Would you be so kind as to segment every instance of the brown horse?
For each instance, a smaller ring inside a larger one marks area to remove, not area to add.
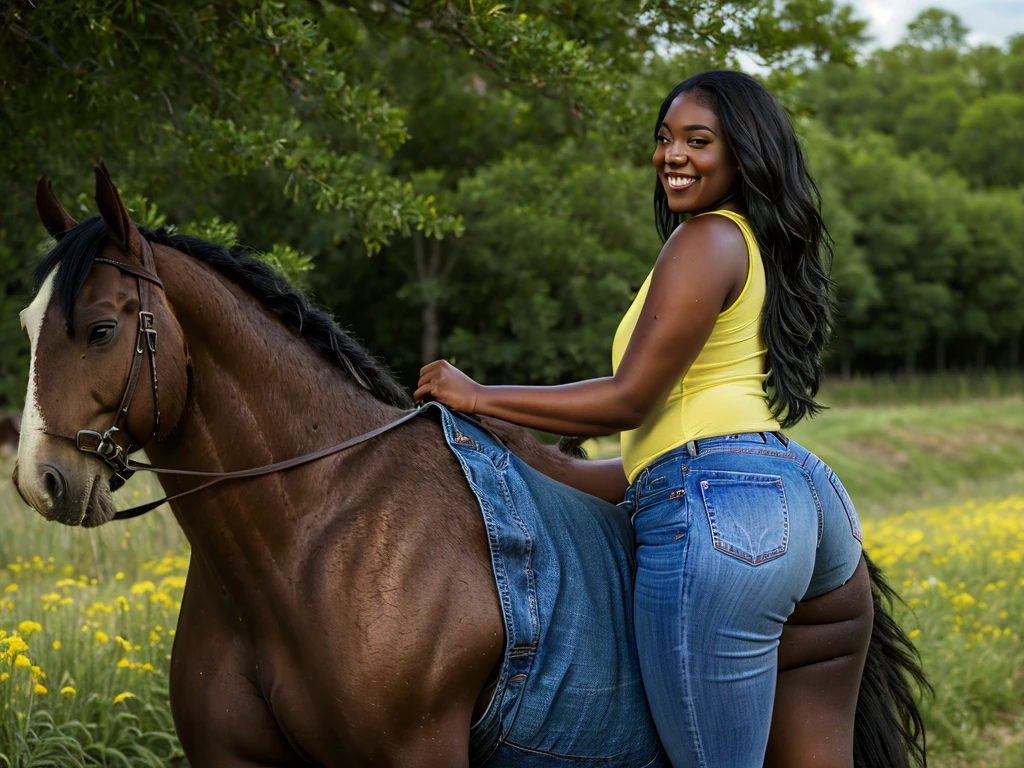
[[[323,461],[239,482],[223,482],[171,505],[193,549],[171,664],[171,707],[181,743],[194,768],[255,768],[259,766],[469,766],[471,725],[487,710],[506,646],[506,630],[479,505],[435,420],[419,417]],[[122,455],[144,446],[156,466],[222,472],[278,462],[371,432],[409,412],[409,397],[368,354],[298,294],[256,262],[194,239],[139,232],[104,168],[98,167],[96,199],[101,216],[78,225],[41,180],[36,205],[48,232],[75,247],[55,250],[40,266],[38,295],[21,316],[32,343],[32,360],[15,483],[24,499],[47,519],[70,525],[99,526],[115,517],[111,493],[124,479]],[[905,642],[875,597],[875,635],[858,709],[858,737],[865,765],[906,766],[908,749],[915,750],[920,722],[903,673],[919,674]],[[556,478],[567,458],[509,425],[491,424],[511,448],[536,468]],[[195,480],[168,474],[161,481],[171,495],[193,488]],[[549,765],[535,754],[527,765]]]

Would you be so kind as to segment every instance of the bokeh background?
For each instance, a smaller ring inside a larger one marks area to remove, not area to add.
[[[445,356],[482,382],[551,384],[608,374],[613,330],[659,252],[651,205],[654,120],[664,94],[688,75],[712,67],[742,68],[761,78],[789,109],[807,149],[835,242],[836,326],[822,398],[832,410],[791,432],[839,471],[865,521],[865,543],[907,601],[895,611],[921,652],[936,694],[923,699],[934,766],[1007,768],[1024,764],[1024,375],[1024,13],[1012,2],[835,2],[831,0],[653,0],[249,1],[39,0],[0,3],[0,411],[20,412],[26,388],[28,345],[17,317],[32,295],[31,272],[48,243],[33,207],[34,181],[45,172],[76,217],[93,215],[91,160],[102,155],[138,221],[253,249],[308,291],[408,385],[424,361]],[[11,456],[0,461],[0,757],[5,766],[184,765],[167,706],[167,667],[189,550],[168,512],[95,531],[60,529],[24,507],[10,488]],[[122,492],[125,507],[160,490],[140,479]],[[590,444],[594,456],[616,451],[614,439]]]

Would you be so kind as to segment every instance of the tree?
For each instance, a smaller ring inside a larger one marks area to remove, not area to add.
[[[958,49],[963,48],[969,31],[958,15],[939,8],[931,7],[920,12],[908,25],[904,40],[909,44],[932,50],[947,48]]]
[[[1024,94],[1000,93],[988,96],[969,106],[965,111],[952,141],[957,147],[971,148],[955,153],[955,161],[962,174],[976,186],[1020,187],[1024,182]]]
[[[789,67],[798,62],[850,61],[865,25],[832,0],[742,1],[657,0],[650,2],[543,0],[506,4],[484,0],[324,2],[320,0],[224,0],[109,3],[98,0],[58,0],[48,3],[0,5],[0,119],[5,138],[0,177],[6,215],[3,249],[18,256],[0,304],[5,317],[21,308],[31,291],[28,275],[40,233],[30,194],[36,178],[45,171],[72,206],[86,189],[90,159],[102,154],[125,192],[158,202],[170,222],[233,222],[241,241],[301,266],[304,253],[335,278],[342,269],[373,282],[399,280],[389,295],[376,297],[392,315],[412,308],[428,327],[450,256],[464,227],[457,210],[445,204],[462,180],[495,163],[522,141],[550,148],[569,140],[599,137],[600,151],[621,159],[648,143],[650,103],[635,101],[636,84],[665,50],[695,60],[733,62],[741,51],[770,67]],[[24,370],[25,340],[15,331],[2,339],[0,371]],[[335,309],[362,327],[379,312],[361,297]],[[415,356],[434,348],[421,335],[444,345],[445,328],[411,336]],[[390,265],[414,265],[422,248],[424,271],[390,270]],[[355,262],[379,251],[386,258],[370,267]],[[513,117],[497,129],[476,117]],[[376,347],[408,360],[407,347]],[[310,285],[331,288],[313,274]],[[449,128],[466,126],[461,137]]]

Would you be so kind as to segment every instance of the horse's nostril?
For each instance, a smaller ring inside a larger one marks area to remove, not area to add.
[[[42,474],[44,486],[47,493],[53,502],[62,502],[67,495],[68,489],[67,482],[61,471],[51,464],[41,464],[40,467]]]

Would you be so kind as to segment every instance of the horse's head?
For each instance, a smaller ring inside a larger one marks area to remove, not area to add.
[[[46,518],[71,525],[97,526],[113,518],[114,509],[110,494],[124,482],[114,471],[124,454],[169,434],[185,410],[187,354],[182,334],[157,277],[151,247],[133,222],[103,164],[96,167],[96,200],[100,216],[78,224],[57,200],[44,176],[36,187],[36,205],[44,226],[59,241],[37,270],[38,294],[20,316],[31,341],[31,363],[14,482],[24,500]]]

